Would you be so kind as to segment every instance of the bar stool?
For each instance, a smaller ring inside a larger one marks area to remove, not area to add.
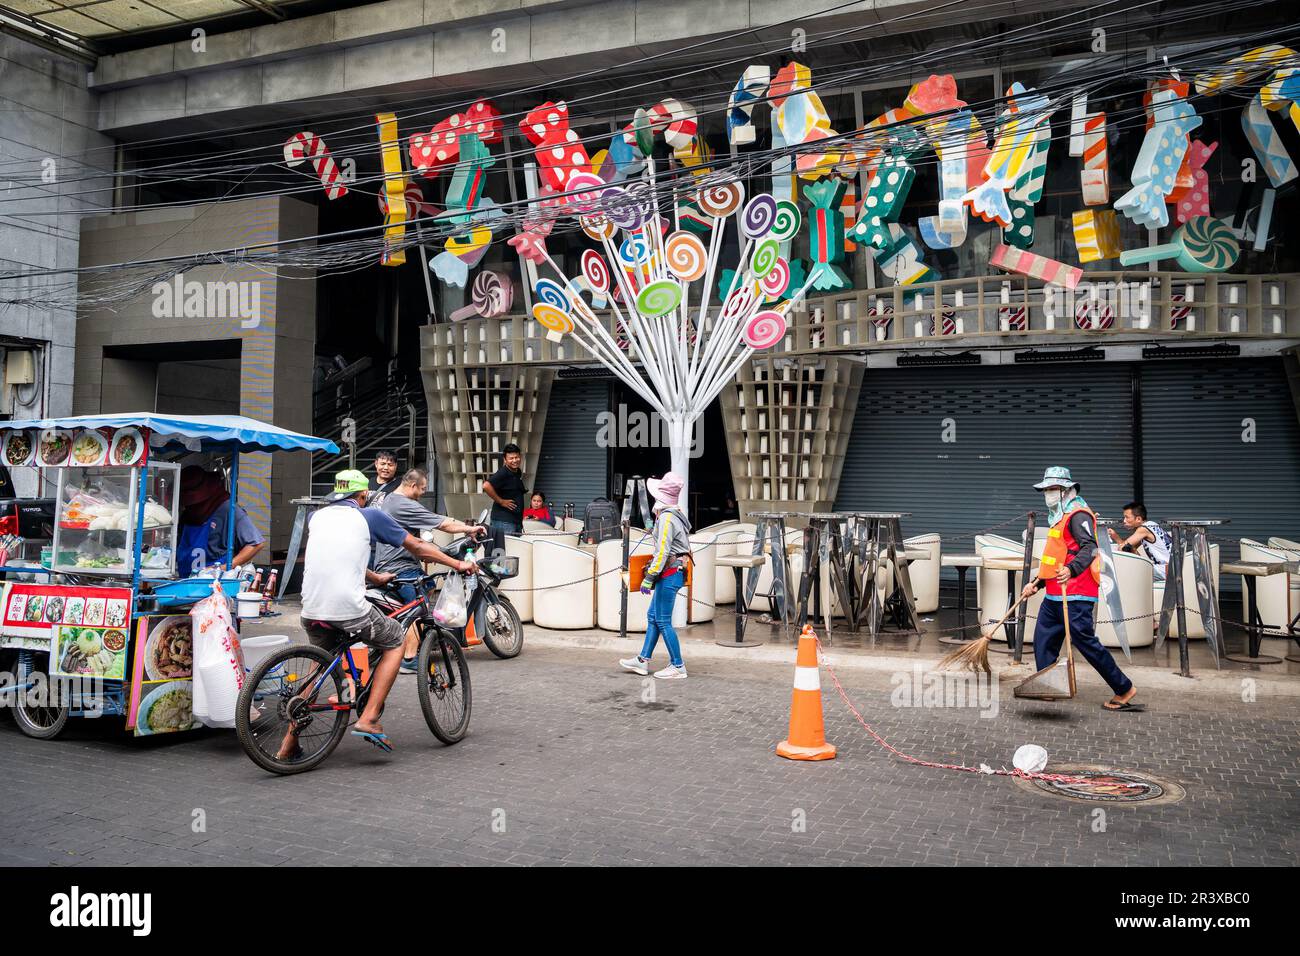
[[[983,558],[977,554],[943,554],[941,558],[941,567],[956,567],[958,576],[957,617],[958,625],[961,630],[959,636],[940,636],[939,641],[944,644],[963,644],[978,638],[979,634],[974,637],[967,636],[965,630],[967,614],[967,573],[970,568],[983,568]]]
[[[1273,664],[1282,662],[1282,658],[1259,654],[1265,629],[1257,604],[1257,578],[1287,572],[1287,562],[1263,562],[1241,561],[1221,563],[1220,571],[1224,574],[1238,574],[1244,578],[1246,585],[1245,625],[1248,637],[1248,654],[1224,654],[1225,658],[1235,662],[1253,664]]]
[[[731,567],[734,571],[736,582],[735,621],[735,638],[730,641],[720,640],[714,641],[717,645],[725,647],[751,647],[760,646],[762,641],[744,639],[748,614],[744,588],[742,583],[745,570],[758,568],[765,562],[761,553],[754,555],[721,555],[716,558],[716,565],[722,567]]]

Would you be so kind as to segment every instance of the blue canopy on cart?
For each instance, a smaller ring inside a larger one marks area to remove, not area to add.
[[[190,451],[233,450],[241,453],[284,450],[322,451],[337,455],[340,449],[333,441],[297,433],[242,416],[224,415],[191,416],[148,413],[118,413],[19,421],[0,421],[0,432],[23,429],[133,427],[150,429],[155,438],[152,443],[156,450],[185,449]]]

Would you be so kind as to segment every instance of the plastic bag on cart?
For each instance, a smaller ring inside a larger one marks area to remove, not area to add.
[[[243,656],[231,616],[228,600],[223,593],[219,579],[213,581],[213,594],[194,605],[190,612],[193,638],[193,717],[208,727],[234,728],[237,701],[245,676]]]
[[[467,603],[468,597],[463,576],[456,573],[444,575],[444,582],[432,611],[432,618],[442,626],[450,628],[464,627],[467,622]]]

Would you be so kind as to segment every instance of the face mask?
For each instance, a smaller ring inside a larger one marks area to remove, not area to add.
[[[1049,514],[1049,523],[1053,525],[1060,521],[1064,513],[1062,504],[1063,492],[1058,488],[1046,489],[1044,493],[1045,502],[1048,508]]]

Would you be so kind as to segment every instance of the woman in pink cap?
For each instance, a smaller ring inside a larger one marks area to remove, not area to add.
[[[683,679],[688,676],[681,655],[679,641],[672,623],[673,610],[677,594],[685,582],[686,564],[691,552],[689,537],[690,527],[686,516],[677,505],[684,483],[680,474],[670,471],[660,479],[648,479],[647,488],[655,500],[655,522],[652,532],[655,548],[654,556],[647,566],[640,590],[644,594],[652,594],[645,641],[639,656],[618,661],[623,668],[641,675],[649,674],[648,663],[662,634],[670,659],[669,666],[656,672],[653,677],[661,679]]]

